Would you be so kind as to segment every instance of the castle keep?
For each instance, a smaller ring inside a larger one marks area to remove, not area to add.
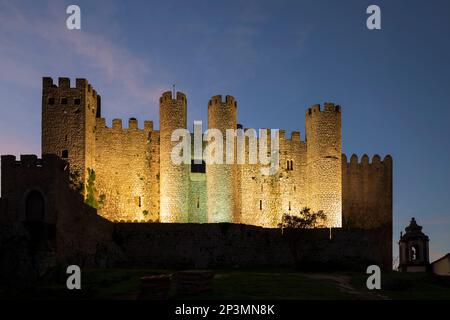
[[[283,214],[297,215],[303,207],[309,207],[314,211],[323,210],[327,216],[326,227],[350,226],[367,229],[392,225],[392,159],[387,155],[383,160],[378,156],[374,156],[371,162],[365,154],[359,162],[356,155],[351,156],[350,161],[342,154],[341,107],[330,103],[313,106],[306,110],[306,131],[303,140],[297,131],[287,138],[284,130],[279,130],[279,171],[273,175],[263,175],[260,170],[261,164],[205,164],[192,154],[192,163],[176,165],[172,162],[170,154],[176,143],[170,140],[173,130],[187,127],[187,113],[188,103],[185,93],[164,92],[160,99],[160,119],[159,130],[154,130],[152,121],[144,121],[143,127],[139,127],[137,119],[131,118],[125,126],[121,120],[115,118],[109,127],[101,114],[101,98],[86,79],[77,79],[73,88],[68,78],[60,78],[56,85],[51,78],[44,78],[42,101],[42,154],[55,154],[69,162],[73,176],[84,185],[84,191],[89,184],[98,204],[98,214],[113,222],[146,221],[180,223],[232,222],[267,227],[276,227]],[[225,134],[225,130],[238,128],[237,115],[238,104],[234,97],[213,96],[208,104],[208,128],[218,129]]]

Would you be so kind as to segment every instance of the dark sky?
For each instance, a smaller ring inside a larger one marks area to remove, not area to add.
[[[312,104],[330,101],[341,105],[343,112],[343,151],[348,155],[392,155],[394,160],[394,242],[413,216],[431,237],[431,258],[435,259],[450,251],[450,104],[450,1],[400,1],[349,1],[228,1],[77,1],[82,11],[82,31],[69,31],[65,28],[66,8],[72,1],[0,1],[0,154],[40,153],[41,76],[83,77],[88,79],[102,96],[103,113],[109,124],[113,118],[137,117],[142,125],[144,119],[158,120],[158,96],[174,84],[188,96],[189,127],[194,120],[206,120],[208,99],[215,94],[229,94],[235,96],[239,103],[238,118],[248,128],[281,128],[287,131],[300,130],[304,139],[304,111]],[[371,31],[366,28],[366,8],[371,4],[379,4],[382,14],[382,30]]]

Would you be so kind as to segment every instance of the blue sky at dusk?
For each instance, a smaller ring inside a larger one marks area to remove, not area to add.
[[[450,251],[450,0],[418,1],[347,0],[343,1],[196,1],[0,1],[0,154],[40,153],[41,107],[41,85],[43,76],[87,78],[102,96],[102,112],[109,125],[113,118],[138,117],[141,128],[145,119],[153,120],[158,128],[158,97],[175,83],[178,90],[185,92],[188,98],[188,127],[196,120],[203,120],[206,124],[208,99],[215,94],[231,94],[238,100],[238,122],[253,128],[281,128],[288,132],[299,129],[304,140],[304,110],[312,104],[330,101],[342,105],[343,149],[345,154],[394,156],[394,243],[398,240],[400,232],[414,216],[431,238],[430,253],[432,260]],[[66,6],[78,3],[82,12],[82,28],[79,32],[66,30]],[[366,8],[371,4],[380,5],[382,12],[382,30],[371,31],[366,28]]]

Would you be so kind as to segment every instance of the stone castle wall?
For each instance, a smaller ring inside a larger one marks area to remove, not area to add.
[[[85,184],[87,168],[95,168],[95,119],[100,110],[100,97],[85,79],[77,79],[75,86],[71,88],[70,79],[66,78],[59,78],[58,85],[54,85],[52,78],[43,78],[42,109],[42,154],[55,154],[68,160],[73,171],[78,173],[81,181]]]
[[[158,220],[158,213],[152,205],[152,201],[158,196],[150,189],[156,182],[156,177],[151,174],[152,159],[150,137],[154,124],[150,121],[144,121],[144,128],[140,129],[136,119],[129,119],[128,128],[123,128],[121,119],[114,119],[111,127],[107,127],[103,118],[97,118],[96,133],[95,173],[96,175],[95,186],[97,193],[97,198],[104,200],[99,205],[99,214],[112,221],[151,221]]]
[[[37,272],[44,272],[47,267],[51,268],[58,264],[65,265],[73,263],[82,266],[96,264],[96,259],[108,259],[106,251],[113,248],[112,238],[113,224],[98,215],[95,209],[85,204],[81,195],[69,187],[69,167],[67,162],[62,160],[57,155],[43,155],[41,159],[34,155],[22,155],[19,161],[13,156],[1,156],[2,183],[1,198],[4,205],[0,215],[0,225],[10,230],[17,228],[26,229],[29,241],[27,254],[34,255],[33,267],[38,268]],[[21,264],[21,260],[14,263]],[[13,251],[19,249],[12,247]]]
[[[392,181],[392,158],[388,155],[382,161],[377,154],[372,158],[372,162],[369,161],[369,157],[365,155],[361,158],[361,162],[358,162],[358,158],[355,154],[347,162],[347,157],[343,154],[342,163],[343,191],[342,190],[343,208],[343,218],[345,226],[368,229],[392,224],[392,200],[393,196]]]
[[[364,271],[370,264],[377,264],[384,270],[392,270],[392,257],[387,250],[391,243],[385,243],[386,235],[392,231],[384,227],[370,230],[354,229],[350,230],[339,228],[332,229],[330,238],[330,229],[272,229],[246,225],[225,223],[217,224],[144,224],[128,223],[114,225],[114,240],[126,255],[125,264],[135,267],[154,268],[234,268],[257,267],[282,267],[321,270],[354,269]]]
[[[297,131],[290,138],[286,138],[284,130],[279,130],[280,158],[279,172],[267,177],[260,172],[264,165],[249,163],[248,136],[246,144],[246,164],[220,165],[206,165],[206,173],[191,172],[191,165],[174,165],[171,158],[171,151],[178,142],[170,141],[173,130],[187,127],[187,99],[183,93],[164,92],[160,100],[160,131],[153,130],[151,122],[145,122],[143,129],[138,129],[136,120],[130,120],[128,128],[122,128],[121,120],[114,120],[111,128],[107,128],[101,116],[100,98],[85,79],[77,79],[75,88],[70,88],[69,79],[61,78],[57,87],[50,78],[44,78],[43,97],[43,151],[60,155],[63,150],[68,150],[68,160],[72,167],[85,173],[88,168],[95,169],[97,198],[105,198],[99,209],[100,215],[114,221],[207,222],[230,222],[275,227],[281,220],[283,214],[297,215],[303,207],[310,207],[313,211],[322,210],[329,216],[324,226],[337,227],[353,224],[362,228],[376,227],[392,218],[392,172],[378,168],[377,159],[366,171],[364,161],[362,165],[346,164],[346,159],[342,162],[341,108],[330,103],[313,106],[306,111],[306,132],[304,142]],[[213,96],[208,105],[208,127],[221,130],[237,129],[237,103],[233,97]],[[63,105],[62,98],[69,98]]]

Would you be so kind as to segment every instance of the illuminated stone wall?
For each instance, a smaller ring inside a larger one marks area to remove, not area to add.
[[[307,166],[308,206],[314,211],[322,210],[327,216],[326,227],[342,227],[342,172],[341,157],[342,151],[341,124],[341,113],[340,107],[330,103],[325,103],[322,110],[320,105],[313,106],[306,111]]]
[[[160,221],[160,132],[156,130],[151,130],[149,134],[150,154],[150,173],[149,171],[150,179],[150,218],[154,221]]]
[[[66,78],[58,78],[58,85],[54,84],[52,78],[43,78],[42,111],[42,154],[55,154],[66,159],[71,165],[71,170],[78,173],[82,182],[85,183],[87,168],[91,168],[95,167],[95,122],[96,117],[100,112],[100,98],[88,82],[84,79],[76,79],[75,87],[71,87],[70,79]]]
[[[179,142],[171,142],[171,136],[174,130],[179,129],[186,129],[187,125],[187,102],[186,97],[182,92],[177,92],[176,97],[172,97],[172,92],[169,91],[164,93],[160,99],[160,222],[188,222],[189,206],[189,184],[189,165],[183,164],[174,164],[171,158],[171,153],[173,149]]]
[[[246,154],[245,163],[238,166],[240,181],[240,201],[241,207],[239,212],[240,216],[240,222],[243,224],[250,224],[257,225],[261,216],[260,203],[262,199],[260,180],[260,166],[257,164],[249,164],[249,138],[245,137],[245,150]],[[248,130],[244,131],[248,133]]]
[[[261,173],[262,164],[249,164],[248,137],[246,144],[246,164],[206,165],[206,173],[191,172],[191,166],[186,164],[176,165],[172,162],[171,151],[178,142],[170,142],[174,129],[187,129],[187,100],[185,95],[179,92],[173,97],[171,92],[164,92],[160,99],[160,131],[154,130],[152,121],[146,121],[143,128],[139,128],[136,120],[130,120],[127,128],[123,128],[120,120],[114,120],[112,127],[107,128],[101,114],[100,97],[85,79],[77,79],[75,88],[71,88],[69,78],[60,78],[57,86],[51,78],[44,78],[42,104],[42,153],[52,153],[62,157],[63,150],[67,150],[71,170],[79,171],[85,184],[87,168],[93,168],[97,176],[95,185],[97,199],[104,195],[104,202],[100,207],[99,214],[113,221],[208,222],[232,222],[276,228],[283,214],[297,215],[303,207],[309,207],[314,211],[323,210],[328,216],[325,226],[329,227],[354,226],[362,228],[373,228],[392,221],[392,160],[389,156],[382,161],[375,156],[371,164],[365,156],[360,164],[354,155],[348,164],[346,158],[342,161],[341,108],[333,104],[315,105],[308,109],[305,116],[306,129],[304,141],[296,130],[287,138],[284,130],[280,130],[280,157],[279,171],[274,175],[266,176]],[[225,129],[237,129],[237,103],[232,96],[213,96],[208,105],[208,128],[218,129],[225,134]],[[224,161],[226,147],[224,138]]]
[[[223,164],[206,164],[207,205],[208,215],[208,222],[234,222],[236,213],[236,204],[235,200],[236,194],[236,171],[237,169],[235,164],[225,164],[226,139],[223,139]],[[232,129],[236,130],[237,126],[237,104],[234,98],[230,96],[226,96],[224,101],[222,101],[222,96],[213,96],[209,102],[208,107],[208,129],[219,129],[225,138],[226,134],[226,129]]]
[[[206,178],[205,174],[199,173],[190,173],[190,184],[189,205],[189,223],[207,223],[207,199]]]
[[[300,132],[292,132],[290,139],[286,139],[285,136],[284,131],[280,131],[280,173],[279,177],[280,181],[280,202],[281,200],[280,214],[298,215],[298,214],[303,208],[307,206],[307,186],[306,179],[307,175],[306,166],[306,141],[301,141]]]
[[[106,127],[104,118],[97,118],[96,145],[96,164],[95,171],[96,175],[95,186],[97,193],[97,200],[104,196],[104,203],[99,206],[99,214],[110,220],[117,221],[154,221],[158,219],[157,213],[152,206],[152,201],[155,196],[151,191],[151,186],[155,184],[154,178],[151,174],[151,152],[149,138],[153,125],[151,121],[146,121],[143,129],[138,127],[137,119],[129,119],[128,128],[123,128],[121,119],[114,119],[111,127]]]

